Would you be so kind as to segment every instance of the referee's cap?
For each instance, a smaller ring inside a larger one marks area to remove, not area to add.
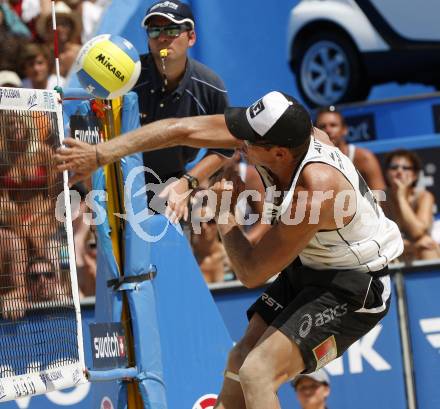
[[[177,0],[171,1],[160,1],[155,3],[147,10],[144,18],[141,23],[142,27],[147,27],[149,19],[154,16],[160,16],[165,18],[171,21],[176,24],[188,24],[193,30],[195,25],[194,21],[194,17],[191,8],[186,4]]]
[[[330,380],[325,370],[321,369],[317,371],[312,373],[306,374],[301,374],[296,377],[292,380],[291,385],[295,388],[300,380],[306,378],[310,378],[314,380],[319,383],[325,384],[329,386],[330,384]]]
[[[312,121],[310,115],[303,105],[298,102],[295,98],[281,92],[276,91],[272,91],[262,97],[247,108],[226,108],[225,113],[226,124],[231,134],[238,139],[246,140],[254,144],[263,145],[273,145],[293,148],[297,147],[310,140],[312,129]]]

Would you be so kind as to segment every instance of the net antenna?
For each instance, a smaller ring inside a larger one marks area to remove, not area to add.
[[[60,87],[60,75],[59,54],[59,48],[58,33],[57,29],[56,20],[55,1],[53,0],[51,2],[52,20],[53,34],[54,50],[55,66],[57,81],[57,87]]]

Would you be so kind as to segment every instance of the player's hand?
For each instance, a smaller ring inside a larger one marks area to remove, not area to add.
[[[72,138],[66,138],[63,143],[64,147],[58,148],[54,157],[57,171],[61,172],[67,170],[75,173],[69,178],[69,184],[70,186],[86,178],[99,167],[97,151],[98,147],[97,145],[91,145]]]
[[[188,186],[188,181],[184,178],[180,178],[180,179],[168,185],[159,195],[160,198],[167,198],[167,207],[165,211],[165,216],[169,218],[172,223],[176,223],[182,218],[187,222],[189,213],[188,206],[189,199],[192,191]]]
[[[233,170],[228,169],[224,173],[219,176],[219,179],[209,188],[217,195],[217,209],[216,214],[218,218],[220,212],[228,211],[233,214],[235,214],[235,209],[239,195],[245,189],[245,185],[237,173]],[[229,205],[229,209],[224,209],[220,208],[222,204],[222,200],[224,205]],[[227,199],[227,195],[230,195],[231,199],[229,204]]]

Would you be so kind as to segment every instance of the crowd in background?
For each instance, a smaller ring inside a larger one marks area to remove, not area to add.
[[[52,188],[57,186],[57,177],[48,165],[54,145],[51,139],[51,130],[37,118],[33,119],[41,136],[30,135],[18,116],[13,122],[3,116],[1,122],[0,153],[1,157],[0,182],[0,263],[7,266],[20,265],[22,269],[15,277],[8,273],[9,266],[0,276],[0,292],[9,292],[10,305],[3,303],[3,315],[16,310],[17,288],[28,286],[35,299],[51,298],[43,290],[45,281],[59,277],[58,267],[53,264],[54,257],[46,254],[51,248],[51,240],[55,240],[57,232],[53,231],[36,234],[33,225],[44,225],[43,219],[54,212]],[[432,236],[435,208],[434,196],[418,182],[424,166],[413,152],[401,149],[388,154],[382,169],[374,153],[345,142],[348,128],[342,115],[332,107],[317,111],[315,126],[327,132],[335,145],[351,159],[371,189],[386,191],[387,200],[381,203],[386,215],[399,225],[405,242],[405,252],[399,261],[411,261],[417,259],[432,259],[440,257],[439,245]],[[54,68],[54,50],[50,0],[0,0],[0,86],[46,89],[53,89],[58,82]],[[62,86],[71,69],[81,45],[92,37],[103,11],[111,0],[67,0],[55,2],[59,37],[60,85]],[[207,282],[221,282],[235,277],[218,234],[215,220],[201,222],[201,232],[191,232],[189,236],[196,259]],[[79,217],[74,220],[75,246],[80,292],[82,296],[94,296],[96,269],[96,239],[93,231]],[[249,167],[237,152],[224,166],[238,172],[248,189],[264,191],[255,167]],[[258,203],[250,201],[239,204],[243,215],[261,211]],[[30,150],[42,160],[33,167],[23,166]],[[28,197],[23,198],[17,187],[28,187]],[[88,190],[87,184],[77,187],[83,198]],[[200,180],[199,189],[209,186],[210,178]],[[12,141],[3,131],[18,135]],[[82,214],[88,211],[83,201],[80,210]],[[252,239],[252,226],[246,226],[247,232]],[[43,243],[37,237],[50,238]],[[22,259],[32,260],[23,264]],[[7,152],[19,152],[12,155]]]
[[[52,22],[52,9],[51,0],[0,0],[0,82],[2,86],[11,86],[41,89],[53,89],[57,82],[54,69],[54,34]],[[67,0],[55,2],[55,7],[58,37],[58,44],[60,71],[60,80],[58,85],[62,86],[71,69],[82,44],[92,38],[103,11],[109,1],[105,0]]]
[[[56,229],[56,223],[47,222],[45,218],[54,216],[56,198],[61,186],[56,173],[50,165],[53,151],[59,142],[51,140],[50,123],[44,123],[44,114],[32,123],[26,118],[1,116],[1,122],[0,217],[0,262],[2,266],[0,281],[2,300],[0,306],[3,317],[18,318],[24,314],[27,304],[62,298],[69,286],[62,270],[70,267],[66,263],[66,237],[61,234],[63,229]],[[56,85],[63,87],[82,44],[92,38],[103,12],[111,0],[74,0],[56,1],[55,8],[58,37],[59,79],[55,71],[54,38],[51,0],[0,0],[0,86],[9,87],[41,89],[53,89]],[[80,292],[81,296],[92,296],[95,292],[96,258],[96,243],[94,235],[88,226],[81,222],[79,216],[74,222],[75,245]],[[84,193],[84,188],[80,185],[77,189]],[[83,202],[79,211],[85,211]]]
[[[71,298],[68,276],[65,271],[66,267],[62,255],[63,243],[65,243],[63,225],[56,222],[54,217],[56,198],[63,188],[62,179],[51,164],[54,150],[58,143],[56,136],[57,121],[53,114],[35,111],[0,110],[0,263],[1,267],[0,282],[0,309],[3,317],[20,318],[25,314],[27,308],[37,303],[46,302],[64,302]]]

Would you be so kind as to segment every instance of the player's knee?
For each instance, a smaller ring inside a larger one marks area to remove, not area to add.
[[[256,351],[251,351],[247,356],[240,368],[239,373],[240,380],[242,385],[251,384],[257,384],[261,382],[266,384],[270,383],[272,376],[271,377],[272,372],[270,366],[268,366],[265,359],[260,356]]]
[[[233,370],[237,372],[240,368],[245,360],[251,349],[251,346],[247,345],[247,343],[243,340],[239,342],[230,350],[228,358],[228,367]]]

